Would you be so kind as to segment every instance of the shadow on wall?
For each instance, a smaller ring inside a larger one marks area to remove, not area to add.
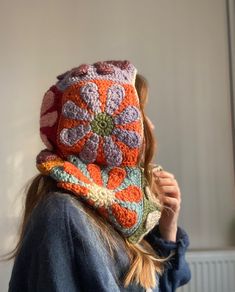
[[[230,241],[232,246],[235,246],[235,215],[234,217],[231,221],[229,228],[229,241]]]
[[[0,248],[0,257],[14,248],[18,238],[18,232],[21,221],[22,211],[23,213],[24,191],[25,187],[31,177],[32,178],[36,172],[36,168],[34,164],[36,154],[39,140],[37,131],[34,129],[30,129],[28,125],[36,124],[35,123],[30,116],[25,115],[24,117],[13,119],[9,121],[7,133],[2,133],[6,135],[4,138],[5,143],[1,150],[1,167],[4,171],[1,176],[1,191],[0,206],[1,210],[0,214],[0,235],[1,239]],[[10,132],[13,135],[9,135]]]
[[[24,157],[23,152],[16,151],[14,154],[6,158],[5,163],[5,168],[7,171],[5,174],[4,184],[1,186],[4,194],[4,198],[1,198],[1,208],[2,208],[0,220],[0,231],[1,235],[0,256],[1,256],[10,251],[14,248],[18,238],[18,232],[20,224],[22,214],[23,210],[24,186],[22,186],[22,182],[24,179],[24,169],[23,165],[26,165],[26,161],[27,157]]]

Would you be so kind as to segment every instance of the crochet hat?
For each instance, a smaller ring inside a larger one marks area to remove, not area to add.
[[[143,139],[143,128],[137,93],[134,85],[137,70],[129,61],[107,61],[105,62],[98,62],[92,65],[84,64],[63,74],[58,77],[59,81],[45,94],[41,110],[41,118],[40,125],[41,137],[48,149],[52,149],[61,156],[65,158],[71,154],[76,154],[85,163],[95,163],[112,166],[127,165],[136,165]]]
[[[161,208],[157,200],[153,198],[143,175],[143,170],[139,166],[139,158],[141,154],[143,139],[143,120],[140,108],[137,92],[135,88],[136,68],[128,61],[105,61],[92,64],[83,64],[58,76],[58,82],[47,91],[44,97],[41,109],[40,128],[41,137],[47,148],[39,153],[37,157],[37,166],[40,172],[49,175],[56,180],[59,187],[69,190],[93,207],[106,219],[125,237],[131,242],[138,242],[149,231],[155,226],[159,219]]]

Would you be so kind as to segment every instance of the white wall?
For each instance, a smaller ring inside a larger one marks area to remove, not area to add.
[[[101,0],[97,1],[61,0],[34,1],[30,0],[14,1],[0,0],[0,40],[1,44],[0,67],[1,96],[0,121],[1,132],[0,165],[0,185],[1,189],[0,204],[0,253],[8,251],[14,240],[22,204],[21,186],[37,172],[34,164],[35,156],[43,146],[39,138],[38,130],[39,108],[43,94],[54,81],[57,75],[83,62],[91,63],[98,60],[113,59],[130,59],[150,82],[150,99],[149,114],[156,126],[156,133],[158,140],[158,155],[156,161],[169,171],[174,173],[180,185],[183,199],[180,223],[188,232],[191,240],[191,248],[208,248],[225,247],[235,244],[231,238],[232,221],[235,220],[235,200],[232,146],[231,111],[229,92],[228,59],[225,0],[151,0],[143,1],[137,0],[120,1]],[[0,291],[6,291],[11,270],[11,263],[0,263]]]

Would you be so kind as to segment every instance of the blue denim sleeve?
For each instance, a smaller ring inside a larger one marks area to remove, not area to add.
[[[15,259],[9,285],[9,292],[23,292],[40,291],[47,292],[56,291],[60,292],[69,291],[74,292],[80,291],[80,284],[77,278],[71,251],[72,249],[72,243],[67,224],[65,200],[56,196],[47,199],[43,202],[39,203],[31,215],[24,235],[22,245],[18,254]]]
[[[69,206],[70,221],[69,223],[71,230],[71,234],[73,242],[73,250],[76,267],[76,273],[79,280],[81,291],[94,292],[92,291],[113,292],[121,292],[119,281],[115,273],[115,267],[109,254],[106,247],[104,246],[103,241],[98,232],[96,227],[90,221],[80,208],[76,208]]]
[[[53,291],[62,292],[68,291],[73,292],[87,291],[88,292],[99,291],[108,292],[112,291],[116,292],[120,291],[113,275],[108,265],[108,261],[106,255],[98,245],[95,235],[90,228],[86,218],[81,211],[72,206],[67,196],[63,195],[54,195],[47,199],[36,207],[27,226],[26,230],[20,251],[15,260],[9,284],[9,292],[25,292],[38,291],[49,292]]]
[[[155,249],[158,255],[165,257],[169,255],[173,250],[174,254],[171,258],[165,265],[165,269],[163,274],[160,278],[159,284],[160,291],[169,292],[176,291],[177,288],[189,282],[191,278],[191,272],[188,263],[186,262],[185,255],[187,249],[190,243],[188,236],[184,229],[180,227],[177,228],[176,242],[169,241],[162,238],[159,229],[158,225],[146,235],[145,238],[150,245]]]

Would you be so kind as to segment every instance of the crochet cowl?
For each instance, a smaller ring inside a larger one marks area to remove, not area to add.
[[[143,120],[137,92],[135,88],[135,82],[137,70],[129,61],[105,61],[92,64],[83,64],[62,74],[57,77],[58,81],[45,94],[42,102],[40,120],[40,136],[47,148],[40,152],[37,157],[37,168],[42,174],[50,176],[57,181],[58,186],[73,193],[84,202],[90,205],[123,236],[130,242],[137,243],[158,223],[161,213],[161,207],[158,200],[152,194],[145,178],[143,169],[139,165],[143,144]]]

